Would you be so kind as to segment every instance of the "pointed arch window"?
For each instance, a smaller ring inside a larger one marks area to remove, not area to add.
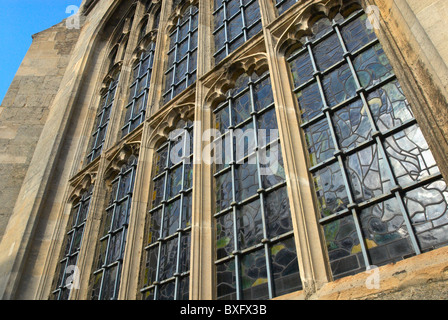
[[[302,288],[299,272],[284,170],[277,129],[277,122],[269,74],[266,72],[260,76],[255,73],[242,75],[236,82],[235,87],[227,92],[227,99],[214,110],[216,127],[223,135],[214,141],[218,156],[216,162],[214,175],[216,195],[216,204],[214,217],[216,229],[216,264],[217,299],[270,299]]]
[[[80,249],[90,205],[91,198],[93,190],[93,185],[91,185],[73,205],[69,219],[68,226],[68,231],[66,235],[63,247],[62,259],[60,260],[58,265],[56,289],[52,292],[54,300],[68,300],[73,285],[79,275],[76,269],[77,261]]]
[[[167,69],[165,73],[165,87],[163,97],[164,104],[168,102],[196,81],[197,62],[198,28],[198,20],[199,12],[197,6],[193,5],[185,9],[182,16],[177,20],[176,25],[170,35],[170,45],[169,45]]]
[[[302,38],[288,58],[309,154],[310,170],[313,180],[320,221],[324,231],[333,277],[337,278],[363,271],[370,265],[379,266],[406,258],[448,243],[448,190],[422,133],[413,115],[411,107],[373,30],[368,28],[366,13],[361,10],[346,18],[339,14],[331,21],[325,17],[312,26],[312,37]]]
[[[106,135],[111,113],[114,104],[116,92],[119,80],[120,74],[120,70],[116,70],[111,74],[111,78],[107,84],[107,88],[101,97],[99,105],[99,110],[96,116],[96,120],[91,138],[90,146],[87,157],[87,164],[98,158],[102,151]]]
[[[145,300],[189,300],[190,247],[191,227],[193,160],[193,122],[181,120],[170,138],[156,152],[155,164],[153,172],[152,193],[147,231],[147,241],[145,249],[146,257],[142,294]]]
[[[103,219],[100,234],[100,238],[94,263],[93,281],[91,295],[91,300],[113,300],[118,298],[124,251],[126,243],[127,232],[135,177],[137,166],[137,156],[131,155],[112,180],[108,197],[107,205]]]
[[[262,27],[260,10],[258,0],[214,0],[214,6],[215,10],[213,14],[214,18],[214,26],[215,52],[214,56],[216,65],[218,63],[248,40],[261,31]]]
[[[145,51],[141,53],[139,61],[135,65],[133,69],[132,78],[128,100],[128,104],[126,108],[125,118],[124,120],[125,124],[122,128],[122,137],[128,134],[138,127],[145,119],[146,111],[148,100],[148,96],[152,74],[152,70],[154,59],[155,45],[155,41],[151,41],[148,45]]]

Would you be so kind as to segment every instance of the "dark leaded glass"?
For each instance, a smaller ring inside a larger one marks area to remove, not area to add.
[[[288,57],[310,159],[310,170],[313,178],[318,207],[324,232],[333,275],[336,278],[359,272],[371,265],[381,265],[396,261],[448,243],[447,235],[448,223],[446,186],[424,137],[413,116],[412,112],[387,58],[373,31],[367,27],[364,11],[358,11],[346,19],[339,14],[331,21],[325,18],[318,21],[311,27],[313,35],[300,40],[301,46]]]
[[[108,84],[108,88],[106,92],[102,95],[98,109],[99,110],[96,116],[96,120],[93,132],[91,138],[87,158],[87,163],[89,163],[96,159],[101,154],[109,122],[111,111],[113,107],[114,103],[115,95],[119,79],[120,73],[117,71],[112,74],[112,80]]]
[[[100,233],[101,237],[97,249],[96,259],[94,262],[96,267],[93,276],[94,286],[90,297],[95,300],[109,300],[117,299],[119,290],[121,271],[123,263],[129,217],[131,206],[133,188],[137,163],[137,158],[133,155],[128,158],[127,163],[122,166],[120,171],[113,180],[109,194],[109,203],[106,209],[106,213],[102,225]]]
[[[141,124],[144,120],[146,112],[149,88],[151,80],[155,46],[155,42],[150,42],[146,50],[141,54],[139,62],[134,67],[132,83],[130,89],[128,101],[129,102],[126,108],[124,123],[125,123],[121,130],[122,130],[122,137],[123,137],[131,132]]]
[[[216,65],[228,55],[239,47],[245,42],[262,30],[260,11],[258,0],[250,0],[246,1],[236,0],[224,0],[220,1],[215,1],[214,22],[215,55],[214,53]]]
[[[215,138],[215,170],[216,212],[215,216],[216,238],[215,245],[217,257],[216,265],[217,275],[217,291],[218,299],[268,299],[302,288],[293,238],[291,214],[286,189],[286,179],[279,142],[275,109],[269,75],[267,72],[260,76],[255,73],[249,75],[243,74],[236,81],[235,88],[228,90],[227,101],[218,106],[215,111],[216,129],[222,129],[221,136]]]
[[[153,171],[152,197],[148,216],[146,252],[146,262],[144,270],[143,288],[141,290],[144,299],[151,300],[188,300],[189,296],[190,244],[192,193],[192,170],[193,156],[192,143],[193,125],[191,121],[180,121],[169,140],[158,149],[154,160],[155,164]]]
[[[63,247],[63,255],[58,264],[57,272],[58,278],[56,285],[56,288],[52,293],[54,300],[68,300],[70,295],[71,289],[80,284],[75,284],[79,277],[79,273],[76,268],[77,260],[79,253],[87,217],[88,215],[91,198],[93,190],[93,185],[91,185],[88,190],[84,192],[80,199],[73,205],[69,218],[68,229]]]
[[[182,17],[176,22],[176,26],[170,35],[170,45],[168,55],[168,62],[167,69],[165,73],[165,85],[163,97],[163,102],[166,103],[172,99],[185,89],[196,81],[197,57],[198,18],[199,12],[197,7],[193,5],[187,8],[184,12]]]
[[[280,15],[282,14],[297,2],[299,1],[297,0],[275,0],[275,5],[278,11],[279,16]]]

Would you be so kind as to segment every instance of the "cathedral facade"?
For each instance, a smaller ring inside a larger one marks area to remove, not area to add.
[[[0,295],[2,299],[69,300],[213,300],[324,299],[446,299],[448,275],[448,127],[447,123],[448,75],[448,4],[442,0],[84,0],[78,13],[57,25],[33,36],[33,42],[0,108],[1,191]]]

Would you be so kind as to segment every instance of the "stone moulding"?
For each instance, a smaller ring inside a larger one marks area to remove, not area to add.
[[[105,170],[105,177],[104,175],[105,180],[109,180],[113,177],[120,172],[122,165],[126,163],[130,156],[134,155],[134,156],[138,157],[140,149],[141,141],[130,141],[125,143],[116,151],[112,153],[108,159],[108,164]]]
[[[300,13],[293,18],[279,37],[275,46],[274,51],[284,55],[288,49],[303,37],[311,34],[311,28],[315,22],[321,18],[326,17],[330,19],[334,18],[338,13],[342,13],[345,16],[356,10],[361,9],[361,5],[359,0],[319,0],[315,1],[312,1],[308,4],[304,6]]]
[[[254,72],[260,75],[268,69],[267,57],[265,53],[252,54],[239,58],[231,63],[223,66],[217,77],[214,77],[206,82],[205,86],[209,88],[204,97],[205,105],[211,105],[213,109],[227,98],[226,93],[227,91],[235,86],[235,83],[241,74]]]
[[[155,146],[160,143],[161,140],[165,140],[169,138],[170,132],[176,128],[176,125],[179,120],[183,120],[186,121],[194,118],[195,104],[192,102],[188,102],[184,103],[175,105],[170,108],[165,110],[157,116],[154,120],[149,123],[150,128],[152,129],[147,141],[147,146]]]

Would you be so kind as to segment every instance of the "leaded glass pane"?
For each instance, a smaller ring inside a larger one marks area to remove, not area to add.
[[[89,149],[87,153],[87,164],[91,162],[97,158],[101,153],[103,146],[109,122],[110,114],[114,103],[116,88],[117,87],[120,74],[119,72],[115,72],[112,76],[113,80],[108,83],[108,88],[106,92],[100,100],[100,103],[98,109],[99,110],[96,118],[96,122],[92,133],[91,138],[89,145]]]
[[[236,295],[236,285],[235,260],[231,260],[217,265],[217,292],[218,300],[235,300],[237,296]]]
[[[448,243],[448,211],[447,207],[448,191],[446,184],[443,180],[439,180],[425,185],[406,193],[404,200],[407,209],[420,246],[425,251],[443,246]]]
[[[258,0],[247,1],[243,2],[239,0],[223,0],[215,3],[214,19],[215,61],[216,65],[224,58],[239,47],[244,43],[261,31],[261,21],[260,10]]]
[[[71,286],[76,277],[80,275],[79,274],[76,268],[78,255],[81,247],[84,230],[87,217],[88,216],[90,203],[93,190],[93,185],[91,185],[74,204],[71,211],[68,226],[69,230],[67,232],[64,242],[62,256],[58,265],[57,276],[57,280],[54,291],[52,293],[54,300],[68,300],[71,292]]]
[[[241,273],[242,291],[242,295],[243,299],[248,300],[254,300],[269,299],[268,283],[266,262],[265,253],[263,249],[262,249],[244,255],[241,260]]]
[[[151,80],[155,46],[155,42],[151,42],[148,46],[145,52],[141,53],[139,62],[137,64],[134,68],[134,70],[139,70],[137,75],[135,71],[130,88],[129,96],[124,118],[124,125],[122,128],[122,138],[137,128],[143,121],[145,117],[147,105],[148,94]]]
[[[237,212],[238,216],[237,217],[239,233],[238,242],[239,240],[239,248],[242,250],[249,248],[261,242],[263,238],[262,217],[260,201],[261,200],[257,199],[240,207]]]
[[[192,163],[193,158],[192,141],[193,126],[191,121],[182,121],[178,122],[177,128],[170,137],[156,152],[154,160],[152,191],[153,197],[148,216],[147,229],[146,265],[144,271],[143,287],[141,291],[144,299],[159,300],[186,300],[189,296],[188,284],[189,280],[190,260],[190,242],[193,168]]]
[[[365,241],[371,261],[372,265],[380,265],[394,261],[400,260],[407,256],[414,254],[408,231],[402,214],[401,213],[396,199],[391,199],[367,208],[361,211],[360,215],[360,219]],[[359,246],[356,250],[360,251]]]
[[[277,8],[279,16],[280,15],[282,14],[297,2],[299,1],[297,0],[275,0],[275,4]]]
[[[270,252],[272,261],[271,264],[272,267],[275,295],[279,296],[303,289],[301,285],[300,277],[297,256],[295,248],[294,240],[293,238],[289,238],[284,241],[281,241],[273,245]]]
[[[384,52],[373,31],[366,27],[367,17],[363,11],[359,11],[344,19],[339,13],[332,22],[325,18],[318,21],[311,28],[313,35],[302,39],[288,58],[310,160],[310,165],[321,223],[323,227],[333,276],[338,278],[362,271],[370,265],[381,265],[397,261],[447,243],[446,226],[448,221],[446,187],[436,163]]]
[[[108,197],[109,201],[104,215],[100,234],[101,236],[97,249],[95,266],[96,266],[93,277],[95,283],[91,294],[92,299],[105,300],[116,299],[118,295],[121,271],[124,255],[129,217],[131,207],[134,177],[136,172],[137,160],[135,156],[130,156],[126,163],[117,174],[111,185]],[[103,280],[96,279],[101,276]]]
[[[219,216],[216,220],[216,243],[217,257],[218,259],[223,258],[231,254],[233,250],[234,246],[234,236],[233,232],[234,220],[232,213],[228,213]]]
[[[184,12],[182,17],[177,21],[174,29],[170,35],[170,49],[168,53],[168,61],[165,74],[166,79],[165,84],[163,102],[166,103],[168,102],[196,81],[197,57],[198,17],[198,8],[194,5],[187,8]]]
[[[278,131],[269,75],[266,71],[264,74],[243,74],[236,81],[235,87],[226,92],[228,99],[215,110],[216,129],[222,129],[221,136],[215,139],[215,146],[222,146],[221,153],[215,158],[226,163],[215,163],[215,186],[216,196],[215,221],[216,233],[215,246],[216,250],[217,290],[218,299],[270,299],[289,290],[274,290],[274,282],[282,283],[288,272],[279,271],[275,274],[269,271],[276,258],[286,263],[286,258],[280,258],[267,252],[277,253],[279,247],[275,241],[271,243],[269,239],[285,241],[293,239],[291,215],[286,188],[286,179],[279,144]],[[288,280],[292,283],[290,290],[300,290],[301,282],[298,272]],[[298,271],[298,261],[293,258],[288,263],[295,264]],[[295,255],[294,242],[290,250]]]

